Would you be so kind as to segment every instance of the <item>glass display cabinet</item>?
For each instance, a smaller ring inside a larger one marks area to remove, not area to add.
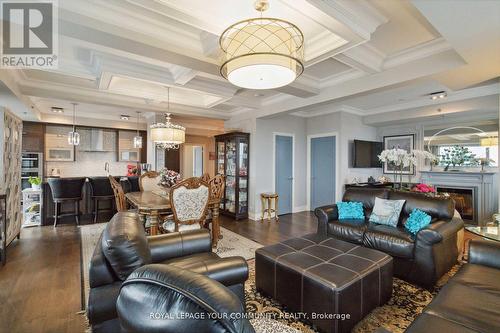
[[[224,197],[221,203],[220,210],[222,214],[232,217],[237,220],[248,218],[248,191],[249,159],[249,133],[234,132],[216,136],[216,172],[226,176],[226,183]]]

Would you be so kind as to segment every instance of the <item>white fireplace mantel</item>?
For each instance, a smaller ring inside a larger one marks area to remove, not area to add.
[[[476,221],[479,225],[483,225],[491,219],[492,215],[498,212],[498,182],[497,178],[498,172],[495,170],[488,170],[483,172],[477,171],[421,171],[422,182],[436,186],[443,186],[460,189],[474,189],[475,197],[474,199],[476,207]]]

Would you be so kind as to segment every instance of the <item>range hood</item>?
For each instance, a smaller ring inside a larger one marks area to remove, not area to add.
[[[111,152],[115,150],[109,147],[114,147],[115,144],[111,143],[105,143],[105,136],[104,130],[95,128],[86,130],[87,134],[89,139],[83,140],[85,142],[82,148],[82,151],[89,152]]]

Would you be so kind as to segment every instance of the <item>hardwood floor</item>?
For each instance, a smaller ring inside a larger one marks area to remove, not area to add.
[[[13,242],[7,252],[7,262],[5,266],[0,268],[0,332],[22,333],[27,332],[33,333],[40,332],[84,332],[85,326],[84,316],[77,314],[81,309],[80,283],[80,241],[79,232],[76,226],[63,226],[55,228],[47,226],[43,227],[23,229],[21,235],[21,239]]]
[[[78,228],[73,225],[62,225],[55,228],[49,226],[23,229],[20,240],[14,241],[8,249],[6,266],[0,268],[0,332],[19,333],[35,333],[39,332],[56,333],[62,332],[72,333],[85,332],[85,317],[77,313],[81,310],[80,237]],[[316,231],[316,218],[309,211],[281,216],[279,222],[264,220],[263,222],[248,220],[234,221],[221,215],[221,226],[265,245],[275,243],[285,239]]]
[[[269,245],[297,236],[315,232],[317,231],[317,222],[316,218],[312,212],[301,212],[299,213],[289,214],[280,216],[279,222],[272,220],[255,221],[249,220],[234,221],[224,217],[221,220],[221,226],[264,245]]]

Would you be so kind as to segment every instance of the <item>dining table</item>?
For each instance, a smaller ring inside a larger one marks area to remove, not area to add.
[[[137,209],[139,215],[150,220],[149,234],[153,236],[156,235],[161,234],[160,226],[161,222],[161,216],[171,214],[171,205],[168,192],[156,191],[142,191],[138,192],[129,192],[124,195],[131,206]],[[211,227],[212,243],[213,247],[216,247],[220,238],[221,238],[219,222],[219,213],[220,199],[211,198],[209,199],[208,208],[212,213],[212,229]]]

